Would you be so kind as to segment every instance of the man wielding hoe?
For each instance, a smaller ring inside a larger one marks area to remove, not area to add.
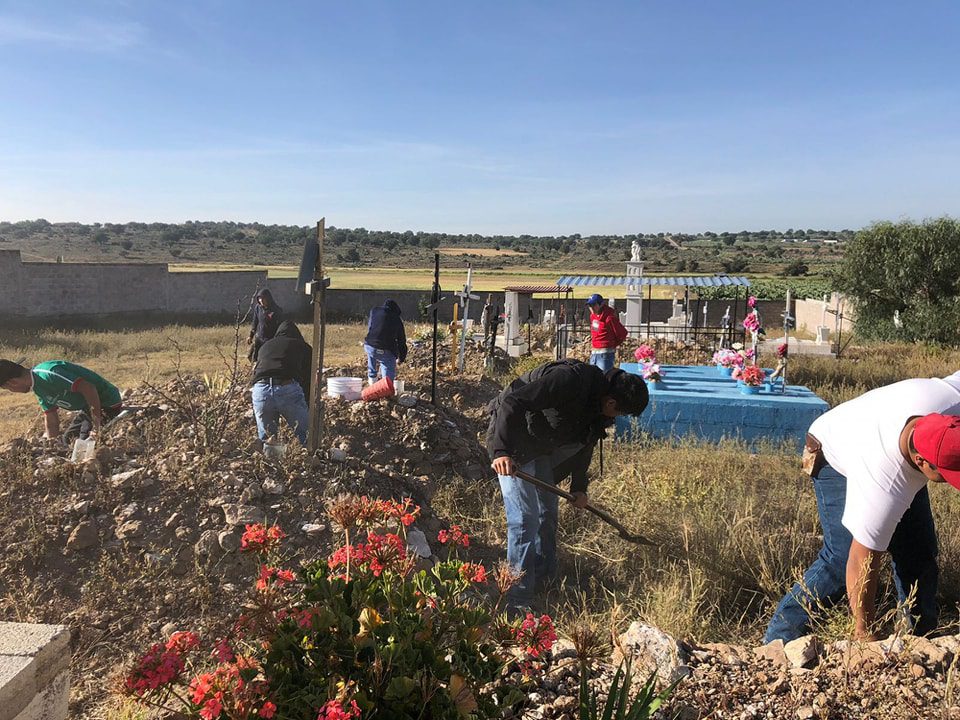
[[[77,438],[86,439],[100,431],[105,420],[113,419],[122,409],[122,402],[119,390],[95,372],[76,364],[61,360],[43,362],[30,369],[9,360],[0,360],[0,387],[13,392],[24,393],[32,392],[38,397],[40,406],[44,413],[44,438],[55,439],[60,435],[59,409],[77,411],[61,440],[68,444]]]
[[[557,572],[556,547],[558,497],[515,476],[515,471],[520,470],[548,483],[556,484],[569,476],[574,505],[580,509],[587,505],[588,470],[595,446],[619,415],[639,415],[648,403],[647,388],[642,378],[617,369],[606,371],[576,360],[563,360],[543,365],[522,375],[499,394],[488,406],[491,416],[487,437],[488,452],[499,478],[507,521],[507,560],[514,569],[523,573],[522,579],[509,591],[508,602],[514,608],[530,607],[538,581],[549,581]]]
[[[917,635],[927,634],[937,627],[937,539],[926,483],[946,481],[960,490],[960,371],[944,379],[910,379],[876,389],[840,405],[818,418],[809,429],[804,456],[804,471],[812,477],[824,542],[817,559],[779,604],[766,632],[766,643],[778,639],[789,641],[809,632],[811,608],[834,605],[846,595],[855,623],[855,636],[862,640],[874,639],[875,601],[881,557],[885,551],[891,555],[897,594]],[[905,605],[913,592],[911,607]]]

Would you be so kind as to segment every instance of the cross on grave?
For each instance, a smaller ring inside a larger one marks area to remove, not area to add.
[[[469,305],[471,300],[481,300],[480,296],[472,293],[472,265],[468,263],[467,277],[467,281],[462,291],[454,294],[460,299],[460,304],[463,308],[463,315],[462,328],[457,365],[457,371],[462,373],[464,368],[467,323],[469,316]]]

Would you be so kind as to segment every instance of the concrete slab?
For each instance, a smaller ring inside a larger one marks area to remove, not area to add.
[[[15,716],[14,720],[61,720],[67,717],[69,709],[69,672],[65,671],[54,678],[43,691],[35,695],[29,704]]]
[[[27,707],[37,693],[34,660],[32,656],[6,655],[0,655],[0,720],[13,720]]]
[[[26,624],[22,623],[0,622],[0,655],[33,657],[36,663],[36,683],[38,687],[43,687],[54,677],[69,667],[70,657],[70,634],[67,627],[58,625]]]

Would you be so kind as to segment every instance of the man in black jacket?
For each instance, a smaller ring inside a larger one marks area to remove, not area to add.
[[[375,307],[369,312],[368,333],[363,342],[368,361],[368,379],[371,385],[377,381],[378,373],[395,381],[396,375],[396,364],[405,362],[408,350],[400,308],[395,301],[387,299],[382,307]]]
[[[255,294],[253,303],[251,325],[247,341],[250,346],[248,357],[252,362],[256,362],[260,348],[265,342],[274,337],[277,330],[283,319],[283,310],[275,301],[270,291],[263,287]]]
[[[530,606],[538,580],[546,580],[556,574],[556,537],[558,498],[514,476],[515,469],[520,469],[547,482],[557,483],[570,475],[574,506],[581,508],[587,504],[588,470],[596,443],[604,437],[618,415],[639,415],[648,403],[647,387],[641,377],[616,369],[606,371],[579,361],[564,360],[545,364],[523,375],[512,383],[490,404],[491,416],[487,439],[488,452],[499,478],[507,518],[507,559],[511,566],[523,572],[523,577],[511,590],[507,601],[514,607]]]
[[[310,393],[312,351],[293,321],[282,321],[273,338],[263,343],[259,350],[254,375],[252,398],[259,437],[262,441],[278,432],[279,417],[283,417],[295,433],[302,445],[306,445],[309,420],[309,413],[306,398]]]

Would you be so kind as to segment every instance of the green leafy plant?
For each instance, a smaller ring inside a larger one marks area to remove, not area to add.
[[[579,699],[579,720],[648,720],[672,694],[679,680],[657,693],[657,672],[652,673],[631,699],[632,676],[630,665],[619,667],[614,676],[606,699],[601,709],[597,694],[589,688],[589,670],[581,665]]]
[[[459,560],[458,549],[469,546],[469,538],[457,525],[440,532],[437,539],[447,550],[447,559],[420,570],[417,558],[407,553],[406,529],[415,522],[420,509],[409,500],[391,501],[342,496],[328,503],[328,515],[343,530],[345,543],[324,560],[310,563],[295,571],[285,567],[281,551],[284,534],[278,527],[248,525],[240,549],[259,555],[257,578],[232,635],[213,644],[211,661],[204,658],[201,639],[192,632],[177,633],[165,644],[155,644],[131,669],[124,684],[125,693],[141,701],[190,718],[238,720],[257,718],[320,720],[442,718],[452,720],[495,717],[524,698],[523,688],[541,674],[541,658],[557,639],[550,617],[530,614],[512,621],[498,612],[507,591],[519,577],[505,563],[488,572],[482,565]]]

